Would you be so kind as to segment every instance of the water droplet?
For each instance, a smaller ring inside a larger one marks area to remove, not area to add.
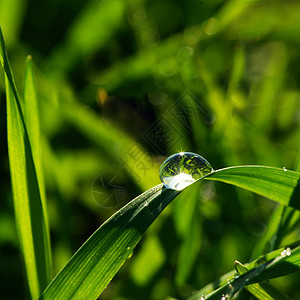
[[[227,283],[230,289],[233,290],[233,287],[231,283],[230,279],[227,279]]]
[[[225,295],[222,295],[221,300],[226,300],[226,299]]]
[[[205,295],[201,295],[201,296],[200,300],[205,300]]]
[[[285,167],[283,167],[283,171],[287,171],[287,168]]]
[[[181,190],[185,188],[196,181],[204,176],[209,174],[214,171],[211,165],[201,156],[197,154],[188,152],[179,152],[181,153],[174,154],[167,158],[162,164],[160,168],[160,178],[163,184],[168,188],[176,190]]]
[[[127,247],[126,249],[127,255],[127,259],[130,259],[132,257],[133,253],[133,251],[131,247]]]
[[[290,256],[291,254],[291,249],[288,247],[282,251],[281,254],[282,257]]]

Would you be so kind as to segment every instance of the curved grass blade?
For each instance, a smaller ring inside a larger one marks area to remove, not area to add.
[[[26,126],[19,96],[14,81],[5,48],[4,38],[0,27],[0,60],[5,73],[7,108],[7,125],[8,149],[12,186],[14,206],[16,221],[20,244],[23,256],[30,293],[33,299],[37,299],[42,291],[50,280],[50,255],[49,236],[46,223],[45,209],[41,200],[41,194],[35,164],[35,154],[31,146],[30,140]]]
[[[263,235],[259,240],[257,244],[252,253],[252,257],[255,258],[261,255],[265,252],[273,251],[274,249],[279,248],[282,240],[299,222],[300,215],[300,211],[294,209],[290,207],[282,206],[284,205],[280,205],[275,208],[269,221],[266,230]],[[300,156],[298,155],[295,165],[294,169],[298,172],[300,171]],[[266,251],[268,245],[268,251]]]
[[[258,194],[272,200],[284,205],[293,207],[299,210],[300,208],[300,173],[284,169],[260,166],[239,166],[235,167],[231,167],[218,170],[206,176],[204,179],[220,181],[240,187]]]
[[[289,249],[289,255],[282,255],[284,248],[277,250],[272,253],[270,253],[266,256],[267,260],[257,266],[257,264],[262,260],[257,260],[249,264],[244,265],[250,270],[239,276],[234,275],[228,278],[226,282],[223,285],[212,292],[206,295],[203,292],[203,290],[199,291],[189,298],[189,300],[194,300],[198,299],[200,300],[203,295],[205,295],[205,299],[220,299],[223,295],[231,297],[237,293],[241,289],[245,286],[250,285],[270,279],[278,277],[283,276],[296,272],[300,272],[300,246],[296,246],[293,250]],[[227,274],[233,274],[231,272]]]
[[[131,254],[133,249],[149,226],[169,202],[177,196],[180,192],[163,188],[162,184],[147,191],[133,200],[115,214],[102,225],[84,244],[71,259],[65,267],[49,285],[40,299],[96,299],[101,293],[125,261]],[[282,171],[274,168],[250,166],[240,167],[229,168],[217,171],[207,176],[206,179],[212,179],[227,182],[256,192],[264,196],[269,190],[267,188],[275,182],[280,191],[271,195],[271,199],[279,202],[282,201],[287,205],[289,200],[287,194],[291,195],[297,182],[299,177],[299,173],[288,171]],[[278,194],[285,196],[279,199]],[[251,179],[255,181],[256,185],[252,183]],[[247,277],[249,281],[251,277]]]
[[[134,199],[116,213],[103,224],[95,232],[74,255],[68,263],[49,285],[42,295],[40,299],[96,299],[101,293],[126,260],[131,256],[133,249],[141,238],[143,234],[149,226],[162,211],[180,192],[164,188],[161,184],[150,189]]]
[[[202,294],[203,295],[212,294],[213,291],[220,288],[225,288],[229,281],[233,280],[237,275],[237,271],[236,270],[232,270],[223,275],[218,279],[213,282],[208,284],[200,290],[196,292],[191,296],[187,299],[192,300],[200,299]],[[286,248],[280,248],[256,259],[250,262],[251,263],[244,264],[247,269],[250,270],[268,261],[270,261],[276,258],[277,257],[281,256],[282,251],[286,250],[284,249]],[[300,241],[299,241],[290,245],[290,249],[295,249],[300,246]]]
[[[281,225],[281,219],[284,213],[286,208],[288,208],[292,210],[292,208],[281,205],[278,205],[274,210],[268,222],[268,225],[264,233],[257,243],[251,254],[252,258],[254,259],[265,253],[273,250],[279,247],[279,245],[275,246],[278,242],[278,237],[279,229]]]
[[[276,289],[270,284],[265,282],[260,282],[262,283],[256,283],[245,286],[245,289],[249,291],[255,297],[260,300],[274,300],[272,299],[281,300],[290,300],[290,298]],[[244,265],[239,262],[235,262],[235,267],[236,269],[239,274],[243,274],[247,272],[248,270]]]

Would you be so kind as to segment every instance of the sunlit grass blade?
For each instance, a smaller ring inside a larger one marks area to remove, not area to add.
[[[288,247],[287,248],[282,251],[281,250],[281,255],[277,257],[273,260],[271,260],[271,262],[261,273],[257,275],[255,279],[252,280],[252,282],[259,282],[270,279],[278,277],[287,275],[291,273],[298,272],[300,271],[300,247],[298,247],[292,250]],[[290,253],[288,254],[285,253]]]
[[[32,57],[28,56],[26,60],[26,66],[24,80],[24,116],[27,130],[30,141],[30,143],[35,169],[36,171],[37,181],[39,188],[41,203],[42,203],[41,208],[43,211],[44,221],[45,225],[43,235],[44,235],[45,251],[46,251],[45,260],[46,267],[45,270],[48,283],[51,278],[51,255],[50,240],[48,224],[46,204],[46,198],[43,173],[41,153],[41,138],[40,129],[39,112],[34,78],[32,64]]]
[[[170,201],[177,196],[179,192],[172,190],[163,188],[161,184],[138,196],[114,215],[99,228],[86,242],[78,251],[64,268],[50,284],[42,295],[41,299],[51,299],[59,297],[63,298],[82,299],[96,299],[107,285],[128,257],[146,229]],[[214,172],[205,178],[227,182],[251,190],[265,196],[266,191],[270,192],[270,186],[275,184],[278,191],[274,191],[270,199],[280,202],[284,201],[285,205],[289,204],[289,196],[292,195],[300,174],[295,172],[281,170],[274,168],[249,166],[245,167],[237,167],[224,169]],[[248,281],[258,274],[255,270],[255,274],[248,277]],[[251,185],[250,177],[257,185]],[[289,269],[285,272],[291,272],[296,271],[293,269]],[[242,285],[239,280],[238,286]],[[284,195],[280,199],[279,195]]]
[[[244,287],[248,290],[248,291],[258,299],[261,300],[270,300],[274,299],[279,300],[286,300],[290,299],[289,297],[283,294],[276,289],[270,284],[263,282],[261,283],[255,283]],[[238,262],[237,263],[236,261],[235,266],[236,269],[239,274],[243,274],[247,272],[248,270],[245,266]]]
[[[275,208],[267,226],[266,230],[263,235],[259,240],[257,244],[252,253],[253,258],[257,257],[263,254],[266,249],[267,245],[269,245],[269,252],[279,247],[282,240],[299,222],[300,212],[289,207],[284,206],[280,205]],[[296,160],[294,169],[298,172],[300,171],[300,156],[298,156]]]
[[[16,88],[11,70],[5,48],[4,39],[0,28],[0,58],[5,74],[6,89],[7,111],[7,127],[8,149],[11,178],[15,213],[16,223],[22,252],[23,256],[30,293],[33,299],[37,299],[41,292],[47,284],[49,280],[50,268],[49,262],[50,260],[49,237],[46,224],[43,205],[41,199],[37,175],[31,146],[27,130],[19,96]]]
[[[297,172],[300,172],[300,152],[299,152],[295,163],[294,168]]]
[[[40,299],[96,299],[101,293],[122,265],[131,255],[135,246],[141,238],[143,233],[161,212],[180,192],[166,189],[160,184],[145,192],[133,200],[117,212],[100,227],[83,245],[75,254],[64,268],[54,279],[49,285],[42,295]]]
[[[32,64],[32,59],[29,55],[26,60],[26,64],[24,80],[24,115],[26,126],[27,131],[30,139],[30,143],[33,154],[33,158],[35,163],[37,175],[39,179],[39,185],[43,187],[44,192],[43,181],[42,167],[41,156],[41,147],[40,130],[39,113],[36,92],[35,84],[33,75]]]
[[[217,279],[213,282],[208,284],[188,298],[189,300],[193,300],[200,299],[201,295],[205,295],[210,294],[215,290],[221,288],[225,288],[227,284],[237,276],[237,273],[235,269],[234,269],[221,276],[221,277]],[[284,248],[280,248],[256,259],[249,263],[244,265],[246,266],[248,270],[252,269],[261,264],[265,262],[270,261],[280,256],[282,252],[286,249]],[[299,241],[290,246],[291,249],[294,249],[300,245],[300,241]]]
[[[299,196],[300,194],[300,173],[284,169],[260,166],[240,166],[236,167],[231,167],[218,170],[205,177],[205,179],[220,181],[240,187],[258,194],[272,200],[284,205],[293,207],[299,210],[300,206]]]
[[[257,266],[255,265],[259,264],[260,260],[257,260],[247,265],[248,271],[240,276],[233,275],[227,278],[227,281],[223,283],[223,285],[207,295],[203,294],[202,290],[196,293],[188,299],[192,300],[201,299],[202,295],[204,295],[206,299],[220,299],[222,295],[233,296],[241,289],[245,286],[266,280],[290,274],[296,272],[300,272],[300,247],[298,246],[292,250],[288,249],[283,256],[283,252],[286,249],[282,248],[269,254],[264,258],[269,258],[265,262]],[[289,255],[285,254],[288,253]]]
[[[270,219],[268,223],[268,225],[263,235],[259,240],[254,249],[252,253],[252,257],[254,258],[259,257],[259,256],[264,254],[268,246],[269,246],[269,251],[271,251],[275,249],[274,244],[275,246],[275,240],[277,240],[277,235],[278,229],[280,225],[281,217],[284,212],[285,206],[281,205],[278,205],[274,210]]]

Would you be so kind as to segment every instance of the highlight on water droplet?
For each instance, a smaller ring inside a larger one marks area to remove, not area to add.
[[[282,251],[281,254],[282,257],[290,256],[291,254],[291,249],[288,247]]]
[[[285,167],[283,167],[283,171],[287,171],[287,168]]]
[[[181,152],[172,155],[169,157],[161,164],[159,173],[162,183],[168,188],[176,190],[182,190],[202,177],[211,173],[214,171],[211,165],[201,156],[197,154],[189,152]]]
[[[233,290],[233,285],[232,287],[231,280],[229,279],[227,279],[227,283],[230,289]]]

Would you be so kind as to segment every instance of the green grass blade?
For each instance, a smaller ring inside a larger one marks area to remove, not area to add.
[[[33,299],[37,299],[41,292],[47,284],[49,279],[49,259],[50,255],[48,245],[48,235],[44,233],[47,231],[43,206],[41,200],[40,193],[34,161],[31,147],[19,96],[14,81],[5,48],[4,39],[0,28],[0,58],[5,74],[6,89],[7,109],[7,125],[8,147],[9,160],[11,176],[15,215],[20,244],[24,260],[30,293]]]
[[[252,253],[252,257],[254,258],[258,257],[266,252],[271,251],[275,249],[275,244],[277,240],[277,235],[281,222],[281,218],[284,212],[286,207],[282,205],[278,205],[274,210],[272,214],[268,223],[268,225],[263,235],[259,240],[254,249]],[[269,249],[266,251],[266,250],[269,246]]]
[[[300,172],[300,152],[299,152],[295,163],[294,168],[297,172]]]
[[[237,274],[236,270],[233,270],[223,275],[218,279],[213,282],[208,284],[200,290],[196,292],[190,297],[187,299],[192,300],[200,299],[202,294],[203,295],[212,294],[213,291],[217,289],[225,289],[227,284],[236,278]],[[268,261],[272,261],[273,260],[277,257],[281,256],[282,251],[286,250],[284,249],[286,248],[280,248],[256,259],[249,263],[244,265],[246,266],[248,270],[250,270]],[[300,245],[300,241],[298,241],[291,245],[290,246],[291,249],[295,249]]]
[[[271,299],[278,300],[291,300],[291,298],[286,295],[282,293],[276,289],[271,285],[267,283],[263,282],[262,283],[254,284],[245,287],[248,291],[258,299],[261,300],[273,300]]]
[[[300,173],[298,172],[276,168],[259,166],[239,166],[237,167],[231,167],[218,170],[210,174],[205,179],[220,181],[240,187],[258,194],[272,200],[284,205],[293,207],[299,210],[300,206],[299,196],[300,194]]]
[[[131,253],[134,247],[140,239],[143,233],[169,202],[180,193],[174,190],[164,189],[162,185],[158,185],[139,196],[133,200],[115,214],[100,227],[86,242],[78,251],[64,268],[50,284],[44,292],[41,299],[52,299],[56,298],[69,299],[96,299],[101,293]],[[271,199],[278,201],[284,201],[287,206],[289,199],[286,194],[292,195],[300,174],[295,172],[279,170],[279,169],[264,167],[249,166],[241,167],[229,168],[217,171],[205,178],[227,182],[256,192],[264,196],[266,191],[270,192],[267,186],[276,183],[279,191],[274,191],[271,195]],[[255,181],[257,185],[251,185],[249,178]],[[255,275],[252,275],[246,279],[249,281]],[[283,200],[277,195],[284,195]]]
[[[45,258],[47,283],[51,280],[51,256],[50,239],[48,221],[47,217],[46,202],[46,194],[45,190],[41,154],[41,141],[40,126],[38,105],[34,78],[32,64],[32,60],[31,56],[27,56],[26,65],[24,81],[24,115],[27,131],[29,136],[36,173],[40,194],[42,204],[41,208],[43,209],[44,222],[45,224],[43,233],[46,253]]]
[[[289,297],[283,294],[276,289],[270,284],[263,282],[261,283],[257,283],[246,286],[245,287],[250,293],[258,299],[261,300],[270,300],[274,299],[279,300],[286,300],[290,299]],[[249,270],[239,262],[236,262],[235,267],[237,271],[239,274],[243,274],[247,272]]]
[[[284,206],[280,205],[275,208],[271,217],[268,224],[267,228],[265,232],[258,242],[253,252],[252,253],[252,257],[255,258],[261,255],[265,252],[268,244],[269,246],[268,252],[280,247],[280,244],[285,235],[287,235],[299,222],[300,212],[289,207]],[[300,171],[300,158],[299,154],[296,160],[294,169],[298,172]]]
[[[285,255],[281,254],[285,250],[282,249],[275,251],[267,256],[269,259],[265,262],[255,267],[255,266],[259,261],[255,261],[248,265],[247,264],[248,271],[240,276],[235,276],[228,278],[228,281],[224,285],[207,295],[205,295],[205,299],[220,299],[224,295],[231,297],[237,293],[241,289],[245,286],[254,284],[255,283],[274,278],[290,274],[296,272],[300,272],[300,248],[299,246],[291,250],[289,248],[290,255]],[[189,298],[191,300],[201,299],[203,292],[199,291]]]
[[[26,64],[24,80],[24,116],[26,124],[27,131],[30,139],[32,151],[34,155],[34,159],[39,179],[42,178],[42,172],[40,144],[41,144],[40,139],[40,127],[38,106],[35,85],[33,76],[32,63],[32,59],[29,55],[26,60]]]
[[[278,277],[287,275],[291,273],[298,272],[300,271],[300,247],[294,248],[296,249],[291,250],[287,247],[288,251],[292,254],[288,255],[285,255],[283,250],[281,255],[272,260],[270,260],[271,263],[259,274],[251,281],[254,282],[259,282],[270,279]]]
[[[54,279],[49,285],[42,295],[40,299],[96,299],[101,293],[125,261],[130,257],[135,246],[141,238],[143,233],[161,212],[180,192],[166,189],[160,184],[150,189],[134,199],[116,213],[102,225],[83,245],[75,254],[64,268]]]

